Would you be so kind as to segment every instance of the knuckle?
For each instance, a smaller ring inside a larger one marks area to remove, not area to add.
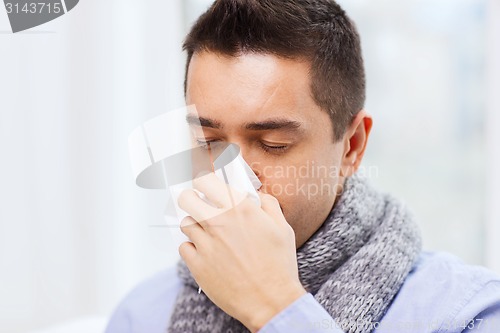
[[[189,226],[193,225],[193,221],[191,217],[189,215],[181,220],[180,226],[182,230],[184,230]]]
[[[249,214],[255,210],[256,206],[251,199],[248,196],[241,200],[241,201],[238,205],[238,207],[243,214]]]

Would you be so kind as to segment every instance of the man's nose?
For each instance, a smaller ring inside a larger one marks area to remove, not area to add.
[[[228,141],[237,145],[238,145],[241,154],[246,163],[247,163],[253,171],[262,183],[263,179],[261,179],[261,168],[260,163],[257,158],[256,159],[255,153],[251,148],[248,143],[236,140]]]

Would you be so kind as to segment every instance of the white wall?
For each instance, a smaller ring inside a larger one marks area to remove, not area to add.
[[[498,194],[488,193],[491,175],[487,174],[488,159],[491,155],[486,149],[489,138],[486,129],[490,123],[486,104],[488,84],[486,80],[492,62],[486,63],[487,48],[492,42],[486,40],[488,28],[487,19],[490,12],[486,0],[379,0],[340,0],[356,23],[360,31],[367,70],[367,109],[374,117],[374,125],[364,165],[378,168],[378,173],[373,180],[380,188],[393,193],[405,200],[415,213],[423,233],[425,249],[452,252],[471,264],[489,264],[486,257],[485,237],[492,231],[487,223],[487,195],[495,195],[492,200],[498,200]],[[490,82],[492,89],[498,89],[498,83]]]
[[[489,267],[500,273],[500,163],[500,55],[500,1],[496,0],[490,0],[488,6],[488,43],[487,66],[488,70],[486,79],[488,84],[487,115],[487,128],[488,176],[487,226],[485,235],[486,251],[486,262]]]
[[[81,2],[67,15],[25,33],[0,33],[0,136],[0,185],[0,331],[13,333],[47,325],[84,314],[108,314],[124,294],[141,279],[170,264],[178,257],[175,248],[171,248],[166,229],[148,227],[162,222],[164,196],[159,192],[141,190],[135,186],[129,166],[127,138],[132,128],[151,117],[183,104],[182,83],[184,63],[180,47],[184,28],[181,1],[107,1],[87,0]],[[0,8],[0,30],[7,31],[9,27],[5,11]]]

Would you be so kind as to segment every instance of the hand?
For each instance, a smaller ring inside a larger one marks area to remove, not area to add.
[[[229,187],[214,174],[210,173],[194,180],[194,188],[204,194],[213,205],[209,204],[200,198],[194,190],[186,190],[179,196],[178,205],[190,215],[181,222],[181,230],[192,242],[183,242],[179,248],[179,252],[203,292],[221,309],[244,324],[251,332],[256,332],[277,314],[297,299],[306,293],[299,280],[298,273],[294,231],[284,218],[277,199],[267,194],[260,193],[261,207],[257,206],[248,196]]]

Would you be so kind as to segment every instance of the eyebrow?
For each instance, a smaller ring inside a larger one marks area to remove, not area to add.
[[[274,130],[279,129],[290,130],[294,130],[300,128],[301,124],[299,122],[286,119],[272,119],[261,122],[249,123],[245,125],[245,128],[249,130],[253,130],[257,131],[262,130]]]
[[[301,127],[301,123],[296,121],[285,119],[278,118],[274,119],[271,119],[260,122],[254,122],[245,124],[243,127],[248,130],[260,131],[271,130],[296,130]],[[187,115],[186,120],[189,125],[193,125],[217,129],[221,129],[222,127],[221,123],[215,120],[207,118],[202,117],[198,117],[194,115]]]
[[[222,128],[222,125],[217,121],[211,119],[200,117],[193,115],[190,114],[186,116],[186,120],[189,125],[199,126],[213,128],[218,129]]]

